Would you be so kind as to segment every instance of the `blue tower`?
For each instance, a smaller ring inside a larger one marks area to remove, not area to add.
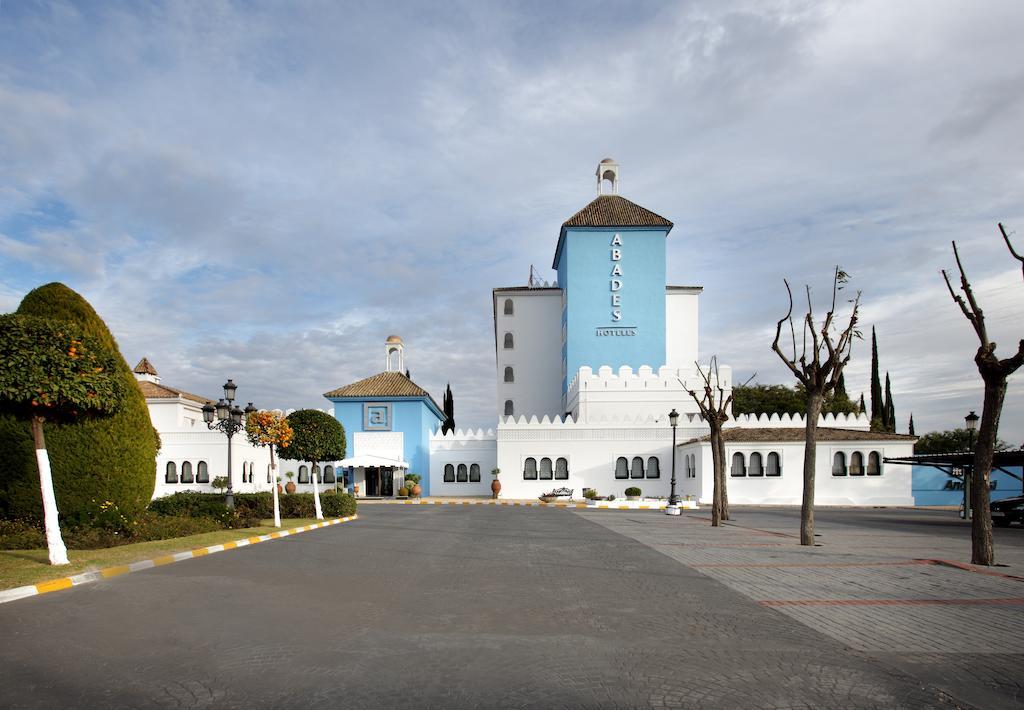
[[[638,368],[644,364],[656,369],[665,364],[665,329],[666,239],[673,225],[669,220],[618,195],[618,164],[610,158],[601,161],[597,170],[598,197],[562,224],[553,262],[563,294],[562,313],[562,395],[579,367],[589,366],[595,369],[605,365],[615,368],[625,365]]]

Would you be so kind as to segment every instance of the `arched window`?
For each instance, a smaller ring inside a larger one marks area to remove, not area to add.
[[[507,332],[504,334],[503,345],[504,349],[514,349],[514,337],[511,332]]]
[[[568,480],[568,466],[566,458],[560,457],[555,461],[555,467],[554,478],[557,480]]]
[[[652,479],[660,478],[660,462],[658,458],[654,457],[649,457],[647,464],[647,478]]]
[[[310,483],[309,468],[305,465],[300,465],[298,473],[298,483],[302,484],[306,484]]]
[[[744,454],[737,452],[733,454],[730,475],[733,477],[742,477],[746,475]]]
[[[628,479],[628,460],[624,457],[620,457],[616,460],[615,473],[615,479]]]
[[[509,366],[504,367],[504,383],[514,383],[514,372],[513,367]]]
[[[539,478],[542,480],[551,480],[553,476],[552,462],[550,458],[545,457],[540,460],[540,473]]]
[[[867,469],[867,475],[877,476],[882,474],[881,461],[880,455],[876,450],[869,453]]]
[[[514,305],[512,299],[505,299],[504,304],[503,311],[504,315],[509,316],[514,315]]]
[[[193,483],[193,479],[192,466],[191,462],[186,461],[182,463],[181,470],[181,483]]]
[[[637,456],[632,459],[630,471],[630,478],[635,479],[642,479],[644,476],[644,463],[641,457]]]
[[[781,466],[779,454],[776,452],[769,452],[767,459],[767,470],[766,475],[770,477],[776,477],[781,476]]]
[[[750,453],[748,472],[748,476],[755,476],[760,477],[764,475],[762,456],[759,452]]]
[[[468,482],[468,470],[466,464],[460,463],[457,468],[457,482]]]
[[[318,484],[322,482],[321,474],[321,470],[319,465],[314,465],[312,468],[312,474]]]
[[[834,456],[832,471],[832,476],[846,476],[847,474],[845,453],[841,452],[836,452]]]
[[[527,457],[524,463],[524,470],[523,474],[524,480],[537,480],[537,464],[536,459],[532,457]]]
[[[479,464],[474,463],[470,465],[469,478],[469,482],[480,482],[481,478],[481,473]]]
[[[444,468],[443,481],[447,483],[455,482],[455,469],[453,464],[446,464]]]
[[[200,461],[197,466],[196,483],[209,483],[208,464],[204,461]]]
[[[324,483],[332,484],[336,482],[335,472],[333,466],[328,465],[324,467],[324,474],[323,479]]]
[[[863,456],[861,452],[853,452],[850,457],[849,475],[854,476],[859,476],[864,475],[864,467]]]
[[[511,400],[506,400],[504,403],[504,416],[513,416],[514,412],[513,401]]]
[[[165,483],[178,483],[177,471],[176,466],[174,462],[168,462],[166,466]]]

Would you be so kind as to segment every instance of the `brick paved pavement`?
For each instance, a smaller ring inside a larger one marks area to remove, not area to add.
[[[619,708],[625,707],[802,708],[955,707],[947,696],[891,663],[875,659],[746,596],[701,571],[673,562],[648,546],[589,520],[667,519],[662,514],[610,512],[582,515],[559,509],[441,506],[366,506],[358,521],[276,542],[215,555],[0,606],[0,665],[4,670],[0,706],[26,708],[78,707]],[[789,542],[759,533],[743,537],[773,544]],[[740,545],[730,549],[743,556],[753,551]]]
[[[711,528],[705,514],[690,514],[677,519],[656,515],[604,515],[590,512],[578,514],[646,544],[746,596],[844,644],[909,672],[958,698],[985,707],[1020,706],[1024,698],[1024,622],[1024,575],[1021,566],[1023,529],[998,530],[997,555],[1011,563],[1005,567],[974,571],[933,562],[940,559],[960,563],[969,552],[968,529],[949,514],[936,518],[934,513],[835,510],[820,514],[816,522],[819,546],[802,548],[793,532],[798,528],[798,510],[735,509],[732,524],[720,529]]]

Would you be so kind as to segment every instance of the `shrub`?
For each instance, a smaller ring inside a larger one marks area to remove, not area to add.
[[[588,500],[595,500],[598,498],[598,494],[596,490],[592,488],[586,488],[583,492],[583,497]]]
[[[150,502],[149,510],[160,515],[215,518],[226,509],[224,495],[191,491],[183,491],[174,494],[156,499]]]
[[[0,549],[5,550],[30,549],[47,548],[45,534],[38,523],[32,521],[18,520],[0,520]]]
[[[635,487],[628,487],[625,491],[625,495],[630,496],[640,496],[642,492],[640,488],[633,486]]]
[[[357,509],[357,502],[353,495],[339,492],[329,491],[321,496],[321,506],[326,517],[346,517],[354,515]]]
[[[109,418],[47,426],[46,437],[56,498],[63,520],[79,525],[87,515],[92,500],[112,501],[130,520],[145,509],[154,489],[156,478],[156,438],[144,397],[113,337],[102,320],[84,298],[63,284],[51,283],[33,290],[21,302],[18,313],[74,322],[90,337],[102,343],[117,358],[119,374],[125,381],[126,397],[120,411]],[[0,516],[14,519],[43,520],[37,464],[29,426],[6,413],[0,417]]]

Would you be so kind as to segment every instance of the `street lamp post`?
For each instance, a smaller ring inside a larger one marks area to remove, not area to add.
[[[670,485],[670,495],[668,505],[666,508],[666,514],[678,516],[681,512],[679,506],[678,498],[676,492],[676,437],[679,413],[674,409],[668,414],[672,432],[671,480]]]
[[[969,434],[969,451],[971,458],[964,468],[964,518],[968,520],[972,519],[972,513],[970,493],[971,483],[974,471],[973,468],[974,436],[979,417],[973,410],[965,417],[966,428]]]
[[[257,411],[251,401],[244,411],[234,403],[237,387],[231,378],[223,385],[224,397],[219,400],[216,405],[208,401],[203,408],[204,419],[209,429],[222,431],[227,437],[228,443],[227,466],[227,486],[225,499],[226,507],[230,510],[234,509],[231,441],[233,436],[244,427],[249,414]]]

